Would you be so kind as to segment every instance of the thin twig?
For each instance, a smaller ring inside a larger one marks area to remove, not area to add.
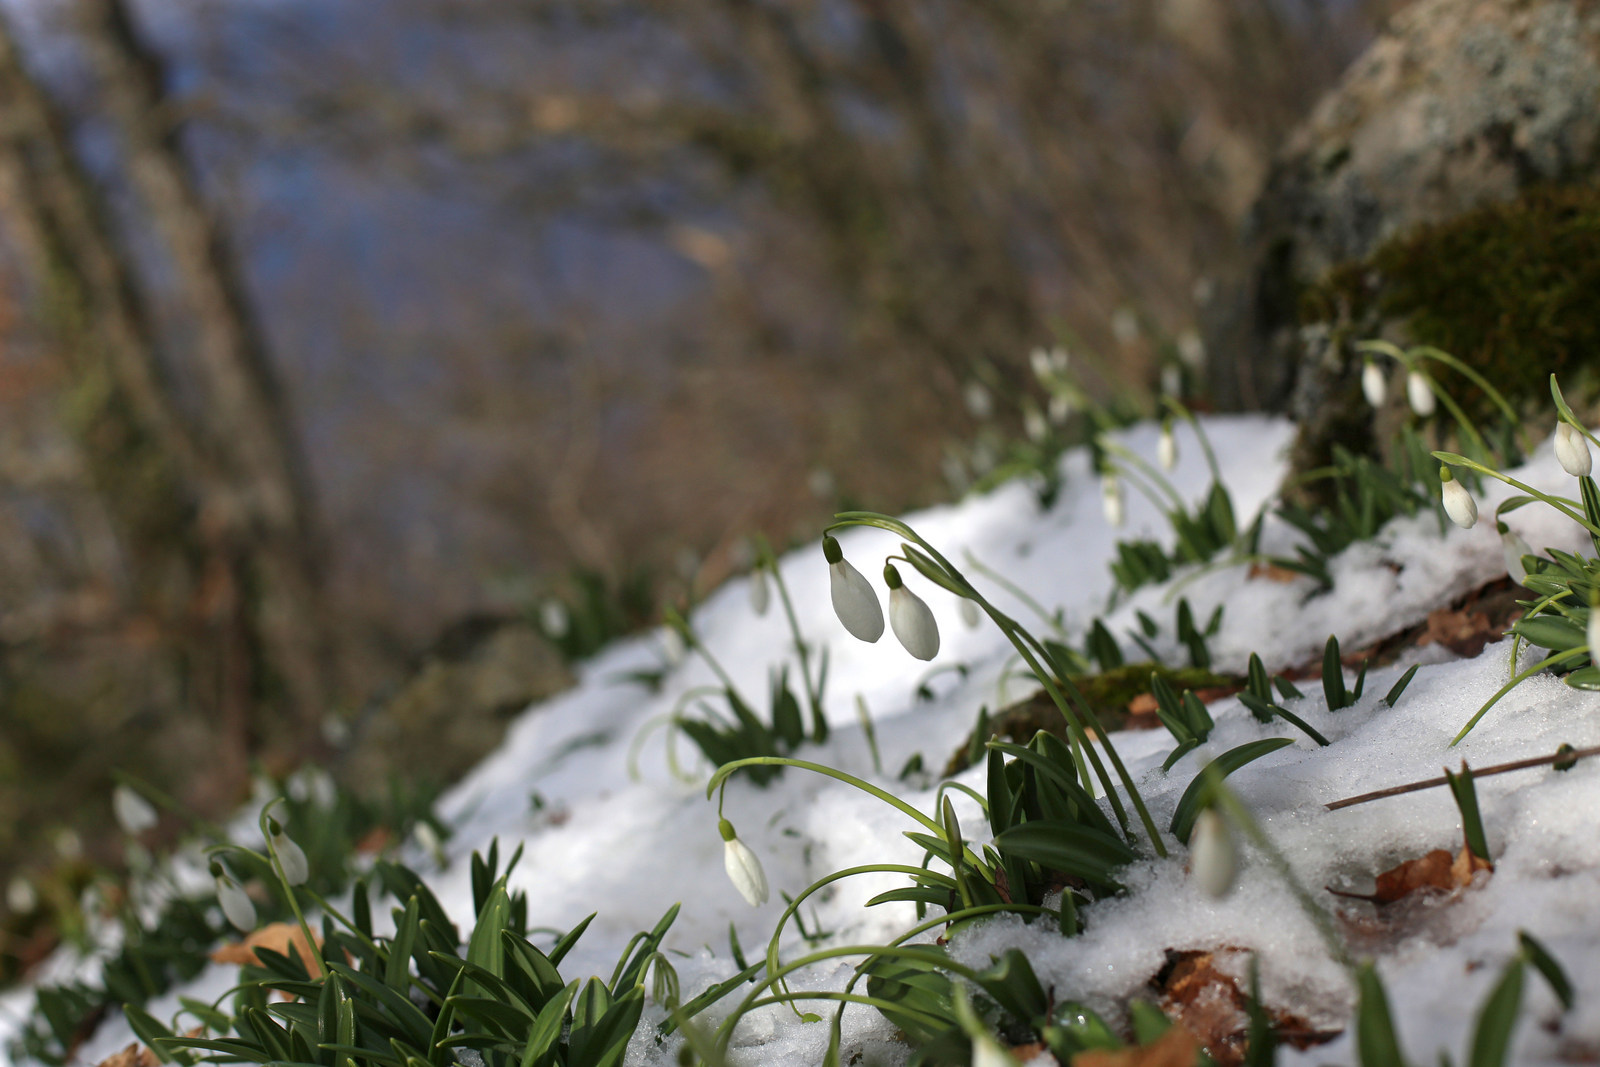
[[[1575,762],[1579,759],[1600,754],[1600,746],[1583,749],[1575,749],[1550,755],[1505,763],[1474,770],[1472,775],[1476,778],[1569,761]],[[1375,791],[1329,803],[1325,807],[1329,810],[1335,810],[1388,797],[1448,784],[1444,776]]]

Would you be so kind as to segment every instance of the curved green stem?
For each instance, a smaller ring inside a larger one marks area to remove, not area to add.
[[[1186,507],[1186,503],[1181,495],[1162,474],[1159,470],[1136,453],[1119,442],[1103,437],[1099,443],[1104,451],[1130,463],[1136,468],[1168,497],[1173,506],[1181,510]],[[1165,507],[1155,495],[1147,490],[1141,489],[1158,509],[1164,511]],[[1135,487],[1139,488],[1139,483],[1135,482]]]
[[[1451,742],[1449,747],[1454,747],[1470,732],[1491,707],[1527,678],[1547,668],[1585,654],[1589,654],[1590,650],[1586,644],[1551,656],[1517,674],[1492,696],[1464,726]]]
[[[1163,402],[1170,410],[1189,423],[1193,429],[1200,444],[1215,483],[1219,484],[1223,482],[1219,463],[1208,437],[1202,425],[1192,412],[1176,398],[1168,396],[1163,398]]]

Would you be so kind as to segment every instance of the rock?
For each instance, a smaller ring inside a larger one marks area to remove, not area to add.
[[[459,777],[500,744],[511,721],[536,701],[570,687],[574,680],[556,651],[532,625],[520,620],[477,615],[451,627],[422,658],[408,680],[387,698],[370,706],[357,722],[339,767],[340,777],[359,792],[372,792],[384,787],[391,776],[446,785]]]
[[[1307,290],[1343,264],[1359,263],[1421,226],[1446,222],[1485,205],[1509,202],[1536,186],[1587,181],[1600,165],[1600,7],[1572,0],[1421,0],[1404,9],[1288,141],[1251,216],[1251,270],[1219,298],[1205,332],[1208,350],[1223,354],[1211,383],[1216,403],[1223,408],[1268,408],[1308,417],[1324,413],[1347,433],[1361,411],[1350,398],[1360,361],[1350,359],[1338,316],[1306,332],[1300,310]]]

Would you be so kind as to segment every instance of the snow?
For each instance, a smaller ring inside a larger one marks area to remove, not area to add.
[[[528,894],[530,924],[563,929],[599,914],[562,969],[568,978],[608,973],[627,940],[678,901],[684,907],[668,938],[686,997],[735,972],[726,933],[732,922],[749,957],[762,952],[789,895],[848,865],[920,862],[905,815],[847,784],[792,768],[763,790],[737,778],[726,789],[724,812],[764,864],[773,899],[752,910],[725,877],[716,811],[703,786],[675,779],[666,760],[666,730],[639,734],[714,673],[694,656],[678,665],[655,696],[618,676],[663,662],[665,639],[660,632],[617,643],[584,666],[578,687],[527,711],[495,752],[440,802],[454,833],[443,871],[418,851],[408,857],[460,923],[471,920],[467,856],[493,839],[528,847],[512,885]],[[1447,790],[1436,789],[1330,812],[1327,801],[1436,775],[1442,765],[1495,763],[1600,743],[1600,698],[1539,676],[1510,693],[1456,750],[1447,746],[1459,727],[1508,679],[1509,645],[1497,641],[1469,661],[1430,646],[1370,675],[1361,701],[1331,713],[1314,681],[1289,707],[1334,742],[1324,749],[1280,724],[1261,725],[1231,697],[1211,706],[1217,725],[1210,742],[1163,773],[1159,766],[1173,743],[1165,731],[1119,734],[1115,740],[1161,827],[1204,759],[1255,738],[1292,735],[1296,742],[1240,770],[1229,782],[1288,862],[1296,881],[1327,907],[1371,916],[1368,905],[1340,903],[1322,887],[1368,890],[1376,873],[1435,848],[1460,848],[1460,818]],[[1497,870],[1454,899],[1406,911],[1404,936],[1372,943],[1410,1058],[1463,1057],[1476,1012],[1526,928],[1548,946],[1577,987],[1577,1007],[1564,1018],[1540,979],[1529,978],[1511,1060],[1539,1065],[1600,1048],[1600,833],[1600,769],[1585,761],[1566,773],[1545,768],[1480,779],[1477,788]],[[1006,916],[965,932],[951,944],[954,957],[983,966],[1007,947],[1021,947],[1056,998],[1079,998],[1115,1018],[1176,950],[1242,947],[1259,952],[1264,999],[1330,1030],[1346,1026],[1354,999],[1348,975],[1266,859],[1246,843],[1237,888],[1221,901],[1202,894],[1186,876],[1187,852],[1139,860],[1120,876],[1130,892],[1087,908],[1085,933],[1072,940]],[[1333,562],[1334,589],[1316,596],[1312,581],[1247,580],[1245,564],[1180,572],[1171,583],[1141,590],[1105,617],[1114,634],[1132,628],[1139,609],[1163,623],[1156,650],[1182,663],[1171,622],[1178,592],[1203,620],[1222,604],[1222,628],[1209,643],[1217,669],[1242,672],[1252,651],[1273,671],[1318,660],[1330,632],[1350,651],[1403,628],[1504,571],[1491,511],[1510,492],[1491,482],[1475,529],[1443,532],[1432,514],[1398,520]],[[857,775],[931,814],[936,780],[896,781],[894,775],[914,752],[935,773],[968,734],[980,706],[995,709],[1030,692],[994,627],[965,628],[955,599],[903,566],[901,576],[933,609],[944,644],[934,664],[916,662],[889,635],[871,646],[849,638],[834,619],[819,545],[785,555],[780,566],[807,641],[830,647],[829,742],[796,755]],[[1150,502],[1130,493],[1126,528],[1109,529],[1083,453],[1064,458],[1065,486],[1054,507],[1042,513],[1023,483],[906,518],[1008,613],[1044,633],[1031,609],[966,565],[968,551],[1051,610],[1061,607],[1073,642],[1106,606],[1115,541],[1143,535],[1170,544],[1172,534]],[[769,672],[791,652],[782,610],[754,616],[743,580],[714,593],[691,617],[696,634],[764,713]],[[1268,501],[1282,477],[1289,424],[1246,415],[1205,421],[1241,521]],[[830,931],[832,945],[883,943],[915,922],[910,904],[864,908],[867,899],[906,880],[877,874],[842,881],[806,901],[806,927]],[[820,1063],[828,1028],[769,1007],[739,1025],[729,1062],[795,1067]],[[870,1063],[902,1062],[906,1050],[875,1011],[849,1009],[844,1040]],[[1589,549],[1575,524],[1536,505],[1506,518],[1536,548]],[[872,577],[900,544],[885,531],[852,529],[838,535],[846,557]],[[1197,501],[1210,482],[1194,432],[1181,426],[1175,484]],[[1547,442],[1516,477],[1549,491],[1572,492]],[[1284,1049],[1280,1063],[1354,1063],[1353,1041],[1346,1036],[1303,1052]],[[642,1026],[627,1063],[674,1064],[677,1038],[657,1047]],[[125,1028],[107,1024],[81,1052],[92,1063],[130,1040]],[[841,988],[850,967],[835,962],[796,978],[797,988]],[[1154,461],[1159,431],[1146,424],[1119,435],[1126,447]],[[1298,533],[1269,519],[1262,549],[1289,555]],[[877,772],[855,707],[858,695],[870,711],[884,771]],[[1411,663],[1424,664],[1394,709],[1380,699]],[[964,829],[983,840],[976,804],[952,792]],[[214,996],[227,986],[230,970],[214,966],[199,981]],[[2,1003],[1,1031],[28,1002],[15,993]],[[784,936],[785,959],[807,951],[791,924]],[[959,663],[931,680],[932,700],[916,696],[928,672]],[[175,1009],[177,992],[150,1006],[159,1017]],[[730,997],[703,1017],[716,1022],[733,1005]],[[977,767],[957,780],[982,790]]]

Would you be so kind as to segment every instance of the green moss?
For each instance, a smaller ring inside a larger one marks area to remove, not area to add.
[[[1435,346],[1474,366],[1513,401],[1546,401],[1549,374],[1569,371],[1600,353],[1600,187],[1590,185],[1536,186],[1512,201],[1481,207],[1442,223],[1418,227],[1385,243],[1365,261],[1344,264],[1302,293],[1299,306],[1302,324],[1322,323],[1346,333],[1374,336],[1385,326],[1399,323],[1411,343]],[[1473,387],[1451,378],[1448,388],[1470,411],[1483,412],[1484,400]]]

